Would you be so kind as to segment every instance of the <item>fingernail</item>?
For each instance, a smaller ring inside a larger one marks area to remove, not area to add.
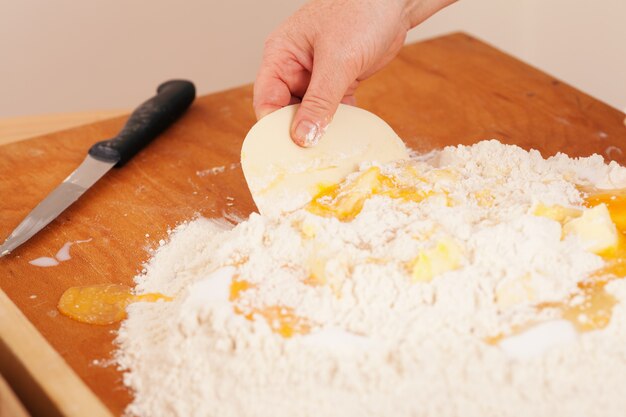
[[[323,133],[318,124],[313,123],[307,120],[300,121],[295,130],[295,139],[300,145],[304,147],[308,147],[315,146],[319,141]]]

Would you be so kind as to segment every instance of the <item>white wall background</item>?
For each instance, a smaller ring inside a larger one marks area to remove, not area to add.
[[[47,113],[124,108],[130,108],[151,94],[160,81],[173,77],[189,78],[195,82],[201,95],[253,81],[260,58],[263,41],[268,32],[302,4],[304,0],[182,0],[85,0],[1,0],[0,5],[0,117]],[[409,42],[453,31],[466,31],[548,72],[620,109],[626,109],[626,0],[461,0],[409,33]]]

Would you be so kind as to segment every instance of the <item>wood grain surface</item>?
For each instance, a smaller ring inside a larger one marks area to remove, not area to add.
[[[72,206],[41,232],[9,256],[0,260],[0,286],[49,342],[113,413],[119,415],[132,396],[123,386],[121,373],[108,363],[114,350],[115,325],[98,327],[75,322],[58,314],[55,307],[60,295],[69,286],[111,282],[130,284],[160,240],[167,237],[167,230],[184,221],[199,215],[214,217],[233,214],[244,217],[255,209],[238,163],[241,142],[254,122],[251,86],[199,98],[182,119],[123,168],[109,173]],[[622,163],[626,162],[622,149],[626,144],[626,129],[623,113],[465,34],[454,34],[405,47],[389,66],[363,84],[357,95],[358,104],[384,118],[410,146],[418,151],[426,151],[446,145],[467,144],[495,137],[503,142],[538,149],[546,156],[562,151],[575,157],[598,153]],[[115,119],[0,147],[0,236],[6,236],[35,205],[80,163],[93,142],[114,135],[126,119]],[[53,256],[65,242],[90,238],[91,242],[73,246],[71,260],[50,268],[33,267],[27,262],[40,256]],[[209,168],[225,166],[222,173],[212,173]],[[234,206],[227,205],[227,197],[234,197]]]
[[[59,354],[43,337],[33,325],[0,289],[0,372],[6,377],[15,393],[19,396],[30,413],[35,417],[43,416],[48,417],[113,417],[104,405],[67,364]]]
[[[28,413],[24,407],[15,395],[8,384],[0,374],[0,417],[29,417]]]

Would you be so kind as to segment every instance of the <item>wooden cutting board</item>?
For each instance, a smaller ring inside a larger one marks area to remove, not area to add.
[[[103,283],[131,283],[160,240],[167,238],[167,229],[196,216],[220,217],[226,214],[245,217],[255,209],[238,163],[242,140],[254,121],[251,86],[247,86],[199,98],[182,119],[122,169],[110,172],[68,210],[10,256],[0,259],[0,286],[12,302],[113,414],[119,416],[132,397],[123,386],[121,373],[106,363],[112,356],[116,325],[98,327],[77,323],[56,313],[56,304],[63,291],[70,286]],[[625,114],[467,35],[453,34],[405,47],[388,67],[363,84],[357,95],[359,105],[385,119],[412,148],[421,152],[448,145],[467,144],[495,137],[503,142],[540,150],[545,157],[560,151],[573,156],[586,156],[594,152],[624,164],[626,160],[621,148],[626,142]],[[41,199],[79,165],[92,142],[115,135],[126,118],[119,118],[0,147],[0,237],[4,238]],[[21,349],[4,322],[4,354],[0,355],[0,370],[21,387],[20,395],[39,405],[37,393],[20,379],[23,372],[33,374],[44,393],[63,382],[56,373],[39,373],[26,349]],[[53,256],[66,242],[87,239],[92,241],[71,247],[72,259],[50,268],[35,267],[28,262],[41,256]],[[12,306],[5,302],[0,313],[3,320],[9,321]],[[75,401],[57,392],[54,402]],[[21,366],[10,365],[8,358],[20,361]],[[69,409],[61,407],[63,412],[74,415]]]

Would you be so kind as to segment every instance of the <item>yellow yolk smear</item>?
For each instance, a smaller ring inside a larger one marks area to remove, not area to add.
[[[278,306],[271,306],[254,311],[253,315],[258,315],[264,318],[272,330],[285,338],[289,338],[297,334],[306,334],[310,332],[311,326],[305,318],[296,315],[293,308]]]
[[[171,297],[156,293],[137,295],[133,294],[129,286],[118,284],[102,284],[87,286],[71,287],[62,294],[57,306],[58,310],[64,315],[72,319],[83,323],[101,325],[108,325],[123,320],[126,316],[126,307],[130,304],[136,302],[155,302],[160,300],[171,301]]]
[[[335,217],[342,221],[351,221],[360,213],[366,200],[375,195],[381,195],[396,199],[407,201],[419,202],[431,196],[434,192],[421,190],[409,185],[401,184],[399,180],[391,176],[382,174],[379,167],[371,167],[351,181],[344,181],[339,184],[324,187],[320,187],[320,191],[306,207],[309,212],[324,217]]]
[[[278,306],[271,306],[259,308],[246,309],[238,303],[243,292],[254,288],[254,284],[244,280],[235,279],[231,282],[229,299],[233,304],[233,309],[236,314],[242,315],[249,320],[253,320],[257,317],[261,317],[266,320],[272,331],[280,335],[285,338],[289,338],[297,334],[306,334],[310,332],[311,328],[311,324],[306,318],[296,315],[294,309],[290,307]]]
[[[590,193],[585,200],[587,206],[594,207],[601,204],[605,204],[608,208],[611,219],[616,226],[619,233],[618,240],[616,247],[600,253],[607,263],[604,267],[594,273],[593,277],[593,281],[603,285],[608,281],[626,277],[626,190],[612,190],[599,193]]]
[[[230,286],[229,301],[234,302],[239,299],[241,293],[245,291],[254,287],[254,285],[247,281],[241,280],[233,279]]]
[[[603,329],[609,324],[613,306],[617,303],[616,299],[605,291],[604,287],[607,282],[598,281],[580,282],[579,287],[582,293],[582,299],[577,302],[570,301],[569,304],[561,307],[562,317],[572,323],[581,332]]]
[[[617,245],[598,254],[607,262],[604,267],[594,272],[590,278],[578,284],[584,296],[583,302],[569,307],[564,311],[564,317],[571,320],[576,319],[574,323],[582,331],[601,329],[607,326],[610,320],[612,308],[618,301],[606,291],[604,286],[610,281],[626,277],[626,190],[612,190],[600,192],[594,191],[588,193],[585,199],[585,205],[591,208],[604,203],[608,209],[610,216],[618,231]]]
[[[610,322],[613,308],[618,301],[606,291],[605,287],[610,281],[626,278],[626,190],[610,190],[580,189],[586,194],[584,206],[591,209],[604,204],[608,210],[610,219],[614,224],[618,232],[616,243],[601,251],[595,252],[604,259],[605,265],[577,284],[579,290],[565,301],[537,304],[538,309],[550,308],[559,310],[562,318],[571,322],[578,331],[583,332],[598,330],[605,328]],[[583,211],[557,206],[547,206],[540,204],[535,209],[533,214],[539,216],[546,217],[559,222],[564,226],[572,220],[581,218]],[[486,342],[490,344],[496,344],[504,338],[514,334],[518,334],[528,329],[534,323],[528,323],[514,327],[510,332],[487,338]]]
[[[603,204],[607,207],[611,220],[616,226],[618,233],[616,243],[610,247],[596,253],[604,259],[605,265],[577,284],[579,291],[564,302],[544,303],[537,306],[541,308],[555,308],[559,310],[563,318],[569,321],[581,332],[597,330],[605,328],[610,322],[613,306],[617,303],[616,299],[607,292],[605,288],[606,284],[614,280],[626,277],[626,190],[587,190],[584,205],[590,209]],[[579,219],[582,213],[572,209],[566,209],[558,206],[554,207],[539,206],[533,214],[551,218],[564,224],[573,219]],[[497,337],[493,340],[501,339]]]

